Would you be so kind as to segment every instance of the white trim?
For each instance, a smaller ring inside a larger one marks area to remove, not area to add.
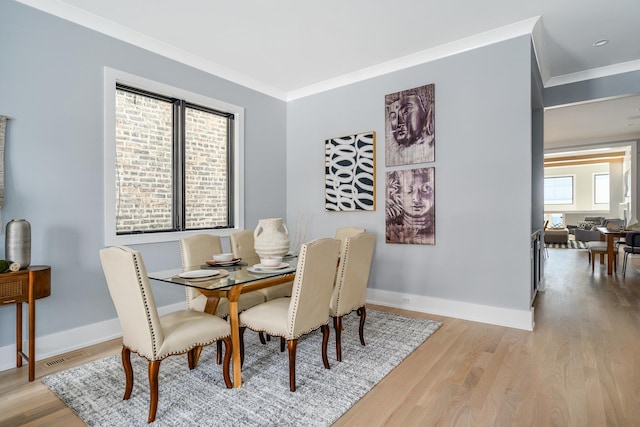
[[[285,92],[272,86],[232,70],[227,67],[182,50],[94,14],[60,1],[44,0],[16,0],[21,3],[101,33],[123,41],[214,75],[281,100],[288,101],[312,95],[410,67],[526,34],[531,34],[536,23],[540,20],[539,16],[521,21],[430,49],[347,74],[296,90]]]
[[[284,101],[288,101],[315,94],[430,61],[505,40],[528,33],[532,35],[532,39],[544,87],[550,87],[628,72],[640,70],[640,60],[633,61],[554,77],[550,75],[544,41],[541,16],[538,16],[427,50],[331,79],[303,88],[287,92],[194,54],[187,52],[82,9],[60,1],[50,0],[16,0],[18,2],[133,45],[251,89]]]
[[[508,327],[532,331],[534,327],[534,308],[527,310],[520,310],[489,306],[431,297],[380,290],[369,288],[367,292],[367,303],[369,303],[425,313]]]
[[[564,85],[583,81],[636,71],[640,71],[640,60],[636,60],[627,62],[598,68],[569,74],[562,75],[549,78],[544,84],[545,88]]]
[[[459,40],[379,64],[296,90],[288,92],[286,101],[290,101],[337,88],[418,65],[478,48],[531,33],[539,17],[535,17]]]
[[[284,92],[270,85],[230,69],[220,64],[207,60],[200,56],[192,54],[146,35],[87,11],[60,1],[50,0],[16,0],[21,3],[82,26],[165,57],[175,60],[179,62],[208,73],[282,100],[286,97]]]
[[[530,331],[534,329],[534,311],[533,307],[528,311],[481,305],[437,298],[373,289],[367,289],[367,303],[397,308],[484,323]],[[121,331],[118,318],[104,321],[36,338],[36,360],[41,360],[120,337]],[[0,347],[0,371],[15,368],[15,345]],[[158,308],[158,314],[163,315],[172,312],[185,309],[187,303],[181,302]],[[28,348],[28,342],[23,342],[23,348]]]
[[[36,361],[41,360],[59,355],[113,339],[122,336],[119,320],[116,318],[63,331],[36,338]],[[0,347],[0,371],[15,368],[16,356],[16,346],[14,344],[8,346]],[[172,312],[186,309],[186,303],[183,302],[161,307],[158,307],[158,314],[163,315]],[[23,341],[23,349],[28,349],[28,341]],[[22,338],[26,338],[24,334]]]
[[[172,241],[176,241],[183,237],[196,233],[202,233],[202,230],[196,231],[156,233],[117,236],[115,232],[116,228],[115,219],[115,194],[114,190],[115,176],[115,92],[116,82],[168,96],[184,99],[197,104],[230,113],[235,114],[234,125],[234,202],[235,208],[234,223],[235,229],[211,230],[206,231],[211,234],[226,236],[232,231],[244,229],[244,108],[182,89],[171,86],[108,67],[104,67],[104,191],[104,240],[105,246],[139,244]]]

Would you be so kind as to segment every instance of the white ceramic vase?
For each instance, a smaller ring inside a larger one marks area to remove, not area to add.
[[[282,218],[268,218],[266,219],[260,219],[257,226],[254,231],[254,248],[256,252],[260,257],[273,256],[285,256],[289,251],[290,242],[288,229]]]
[[[30,266],[31,246],[31,230],[30,223],[23,219],[12,220],[7,223],[6,228],[5,253],[5,258],[11,262],[19,264],[21,269],[24,269]]]

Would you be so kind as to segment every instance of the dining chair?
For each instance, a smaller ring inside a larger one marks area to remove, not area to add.
[[[226,321],[218,317],[192,310],[182,310],[159,316],[143,260],[139,252],[123,246],[102,248],[99,254],[109,291],[121,325],[123,346],[121,354],[126,380],[125,390],[123,399],[128,400],[132,394],[134,379],[130,356],[133,352],[148,360],[148,372],[150,395],[150,404],[148,416],[148,423],[155,421],[159,396],[159,369],[162,360],[169,356],[187,353],[188,369],[194,369],[196,356],[204,346],[221,341],[225,343],[225,355],[223,365],[223,378],[227,388],[231,388],[229,365],[231,354],[230,326]]]
[[[229,235],[231,251],[236,258],[241,258],[245,259],[250,258],[259,258],[254,248],[254,230],[242,230]],[[255,291],[263,295],[266,301],[283,297],[291,296],[293,282],[289,282]]]
[[[597,255],[607,255],[607,243],[602,241],[590,241],[586,243],[588,251],[588,260],[591,265],[592,269],[592,273],[594,272],[595,264]],[[617,270],[617,252],[614,253],[614,270],[618,271]]]
[[[342,243],[335,284],[329,306],[336,336],[336,360],[342,361],[341,347],[342,317],[355,310],[360,318],[359,327],[359,334],[361,345],[365,346],[364,333],[364,325],[366,317],[366,293],[375,244],[375,234],[363,232],[346,238]]]
[[[223,253],[220,236],[203,233],[188,236],[180,239],[180,245],[182,265],[183,268],[204,265],[207,260],[211,260],[213,254],[218,254]],[[199,311],[203,312],[208,298],[192,287],[185,286],[187,309]],[[263,294],[255,291],[241,294],[238,300],[238,310],[240,311],[264,302],[266,300]],[[223,318],[227,318],[229,314],[229,302],[227,298],[221,297],[216,308],[215,315]],[[222,363],[222,352],[221,343],[218,343],[216,360],[218,364]],[[265,340],[262,336],[260,340]]]
[[[632,232],[626,234],[625,243],[626,241],[626,246],[623,247],[624,254],[623,269],[623,278],[626,274],[626,269],[628,257],[631,254],[640,254],[640,232]]]
[[[289,381],[290,391],[294,392],[296,388],[295,370],[297,341],[300,337],[317,329],[321,329],[323,334],[321,351],[324,368],[330,369],[327,354],[327,344],[329,337],[329,302],[333,288],[340,245],[340,241],[329,238],[320,238],[301,246],[293,287],[292,296],[271,300],[242,312],[239,318],[240,328],[241,351],[243,351],[243,336],[246,328],[259,332],[263,331],[272,336],[278,336],[287,342],[289,361]]]
[[[186,237],[180,239],[180,245],[182,265],[183,268],[203,265],[208,260],[212,260],[212,255],[222,253],[222,249],[221,240],[219,236],[202,233]],[[207,298],[196,289],[187,286],[185,287],[187,308],[192,310],[203,311],[207,302]],[[242,310],[264,302],[265,298],[262,293],[253,291],[241,295],[238,301],[238,310]],[[229,306],[227,298],[221,298],[215,312],[216,316],[225,317],[229,315]]]

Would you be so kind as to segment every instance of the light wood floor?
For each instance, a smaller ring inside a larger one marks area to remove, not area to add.
[[[545,265],[547,290],[535,299],[536,331],[530,332],[455,319],[372,306],[379,309],[442,321],[443,326],[340,419],[334,426],[640,426],[640,258],[630,264],[625,281],[620,274],[607,277],[605,265],[596,266],[593,276],[587,262],[587,254],[584,250],[552,249]],[[36,382],[28,383],[26,367],[0,372],[0,425],[63,426],[83,426],[82,422],[38,380],[46,374],[119,352],[121,344],[116,340],[71,353],[71,360],[57,364],[55,360],[38,361]]]

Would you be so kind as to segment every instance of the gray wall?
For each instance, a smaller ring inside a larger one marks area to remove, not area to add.
[[[336,228],[347,225],[361,226],[377,234],[376,255],[369,288],[521,310],[530,309],[530,245],[532,197],[532,158],[530,37],[524,36],[309,97],[289,102],[287,129],[287,209],[289,221],[300,216],[312,219],[310,237],[332,236]],[[384,180],[386,171],[384,153],[384,95],[435,82],[436,161],[426,166],[435,166],[436,244],[432,246],[385,244],[384,229]],[[323,144],[326,138],[376,130],[377,211],[362,213],[324,212]]]
[[[0,113],[14,119],[8,122],[5,158],[5,204],[2,210],[2,229],[11,218],[26,218],[32,225],[32,264],[52,265],[52,295],[37,302],[37,337],[116,317],[98,260],[98,251],[103,245],[103,67],[107,66],[243,107],[245,112],[245,224],[247,228],[255,227],[259,218],[285,216],[286,106],[284,102],[237,85],[17,3],[3,1],[0,6],[0,39],[3,43],[0,59]],[[181,266],[178,242],[137,246],[144,256],[149,271]],[[0,347],[15,343],[15,306],[0,307]],[[184,289],[172,289],[167,285],[154,285],[158,306],[184,301]],[[4,234],[0,238],[1,258],[4,254]]]

